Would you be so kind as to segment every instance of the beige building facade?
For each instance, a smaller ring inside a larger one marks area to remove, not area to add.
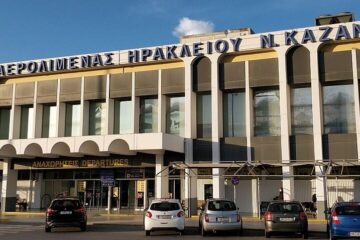
[[[343,23],[257,34],[248,29],[230,30],[222,32],[184,37],[179,44],[32,61],[0,64],[0,107],[1,211],[14,211],[19,201],[26,201],[31,209],[45,208],[51,199],[61,196],[79,196],[88,208],[143,210],[152,198],[170,197],[184,200],[190,214],[196,214],[197,208],[207,197],[235,199],[242,213],[258,215],[260,203],[273,200],[282,188],[284,199],[311,203],[314,193],[317,198],[318,214],[336,201],[360,201],[359,176],[360,107],[359,102],[360,22]]]

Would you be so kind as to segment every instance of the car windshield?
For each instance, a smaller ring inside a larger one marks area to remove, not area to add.
[[[70,209],[77,209],[81,207],[81,203],[77,200],[56,200],[52,202],[51,208],[54,209],[65,209],[63,208]]]
[[[233,202],[229,201],[210,201],[208,204],[208,210],[215,211],[234,211],[236,210],[236,206]]]
[[[298,213],[303,211],[300,205],[301,204],[295,203],[274,203],[270,205],[268,209],[269,212],[278,213]]]
[[[336,211],[337,215],[360,215],[360,204],[353,204],[355,205],[350,205],[340,206],[336,208]]]
[[[164,201],[165,202],[160,202],[154,203],[151,205],[150,210],[159,211],[173,211],[178,210],[180,209],[180,205],[177,203],[172,202],[168,202]]]

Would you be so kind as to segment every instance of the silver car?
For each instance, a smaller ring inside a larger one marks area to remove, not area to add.
[[[226,231],[231,231],[236,233],[241,234],[243,227],[241,215],[239,214],[238,209],[233,201],[222,199],[208,199],[205,204],[201,207],[201,211],[199,219],[199,229],[202,236],[206,236],[209,232]]]

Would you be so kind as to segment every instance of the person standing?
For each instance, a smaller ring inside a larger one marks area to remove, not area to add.
[[[280,187],[279,192],[278,200],[283,201],[284,200],[284,196],[283,189],[284,188]]]

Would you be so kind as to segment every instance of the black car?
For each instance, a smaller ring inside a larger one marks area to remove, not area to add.
[[[87,221],[87,217],[86,210],[79,199],[75,198],[55,198],[51,203],[49,207],[46,212],[46,216],[45,231],[50,233],[52,228],[63,227],[79,227],[82,231],[86,231]]]

